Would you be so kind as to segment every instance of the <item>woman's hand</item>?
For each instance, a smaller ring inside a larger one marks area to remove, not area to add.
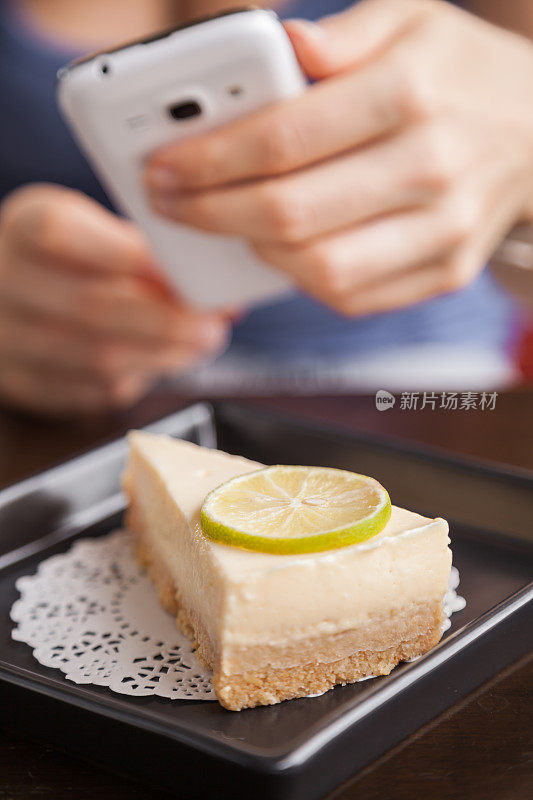
[[[131,224],[110,213],[80,193],[50,185],[35,185],[14,192],[0,208],[0,398],[34,411],[62,414],[99,411],[130,404],[146,392],[153,378],[167,371],[185,367],[225,344],[229,322],[224,314],[195,312],[179,303],[158,277],[143,238]]]
[[[278,104],[212,133],[167,147],[151,159],[145,177],[154,207],[163,215],[202,229],[244,236],[267,262],[289,274],[303,289],[344,314],[357,315],[397,308],[461,288],[474,279],[501,238],[516,221],[533,217],[533,46],[528,40],[506,32],[437,0],[369,0],[346,12],[323,20],[319,25],[294,21],[286,25],[302,65],[311,78],[321,79],[300,97]]]

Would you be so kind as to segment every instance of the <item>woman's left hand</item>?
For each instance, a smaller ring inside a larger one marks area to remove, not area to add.
[[[246,237],[264,260],[289,275],[305,291],[344,314],[357,315],[397,308],[463,287],[474,279],[513,223],[533,217],[533,46],[528,40],[491,25],[437,0],[366,0],[352,9],[314,24],[295,21],[285,24],[304,70],[318,82],[297,98],[279,103],[211,133],[172,145],[152,156],[145,177],[154,207],[163,215],[201,229]]]

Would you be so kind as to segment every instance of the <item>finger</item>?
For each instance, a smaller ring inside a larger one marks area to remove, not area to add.
[[[399,3],[395,0],[367,0],[341,13],[326,17],[317,24],[303,20],[288,20],[284,25],[303,69],[312,79],[323,79],[344,70],[356,67],[374,58],[423,18],[427,10],[419,0]]]
[[[467,176],[466,184],[436,209],[424,227],[435,236],[435,246],[427,248],[417,232],[423,219],[413,216],[409,222],[413,227],[408,237],[415,243],[415,249],[404,258],[382,259],[378,268],[358,277],[350,289],[334,298],[337,308],[350,315],[384,312],[420,302],[434,296],[460,290],[469,284],[482,269],[497,241],[512,225],[523,198],[518,175],[514,181],[496,165],[493,169],[475,170]],[[395,246],[392,237],[388,245]]]
[[[207,350],[221,346],[227,335],[228,323],[222,316],[213,312],[197,312],[170,302],[148,291],[146,286],[133,278],[125,277],[106,278],[89,275],[80,275],[43,268],[26,260],[20,260],[14,269],[5,272],[0,279],[3,301],[13,308],[61,320],[93,335],[105,337],[111,336],[138,341],[194,344]]]
[[[82,193],[56,186],[42,185],[21,190],[9,199],[3,214],[3,226],[10,247],[14,252],[49,261],[56,266],[96,273],[131,275],[154,277],[157,271],[143,236],[132,224],[116,216]]]
[[[94,378],[113,381],[124,376],[160,374],[185,368],[206,354],[203,348],[190,344],[160,344],[148,346],[141,342],[126,342],[111,339],[95,338],[69,325],[62,325],[47,318],[10,313],[5,308],[0,318],[0,355],[6,361],[63,370],[83,378]]]
[[[454,260],[453,267],[457,288],[464,286],[488,263],[497,247],[514,226],[524,204],[524,186],[522,180],[522,167],[516,162],[511,168],[508,164],[495,163],[492,168],[486,166],[477,174],[475,179],[469,183],[469,190],[472,197],[472,203],[477,212],[473,214],[470,235],[466,237],[463,247],[459,248]],[[506,275],[501,271],[497,276],[506,288]]]
[[[351,316],[359,316],[390,311],[413,305],[452,290],[449,284],[446,264],[442,262],[436,262],[395,275],[392,279],[361,287],[356,291],[349,293],[344,297],[340,310],[345,314]]]
[[[250,239],[289,242],[300,242],[347,227],[374,217],[429,202],[442,188],[431,173],[418,176],[419,136],[408,131],[399,137],[286,176],[201,192],[170,195],[157,207],[158,211],[177,221],[208,231],[243,236]]]
[[[51,371],[49,367],[39,370],[33,366],[0,364],[0,394],[5,401],[30,411],[54,415],[64,415],[102,412],[131,405],[149,389],[149,383],[143,378],[138,376],[124,378],[108,385],[100,384],[93,381],[82,381],[77,377],[61,371]]]
[[[412,113],[396,83],[394,71],[385,58],[365,66],[357,72],[345,74],[314,85],[298,97],[271,106],[212,132],[171,145],[159,151],[149,160],[145,173],[146,186],[152,195],[218,186],[223,184],[283,174],[354,148],[396,129],[411,119]]]
[[[370,282],[388,279],[396,273],[437,260],[461,241],[469,228],[466,216],[462,214],[459,204],[450,203],[451,207],[446,213],[439,207],[394,214],[389,217],[375,220],[353,229],[301,245],[276,246],[265,242],[255,243],[254,248],[261,258],[289,275],[303,288],[314,296],[332,305],[349,293]]]

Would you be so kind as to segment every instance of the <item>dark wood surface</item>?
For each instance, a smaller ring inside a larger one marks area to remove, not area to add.
[[[413,798],[506,800],[533,797],[533,691],[533,656],[515,664],[381,758],[335,793],[336,800],[409,800]],[[451,452],[533,470],[533,392],[525,390],[499,394],[494,411],[401,410],[398,401],[393,409],[376,412],[373,397],[255,399],[251,402],[282,410],[294,416],[329,422],[341,427],[372,432],[429,445]],[[63,800],[91,797],[106,800],[153,798],[161,800],[172,797],[154,786],[141,785],[122,775],[115,775],[91,764],[89,748],[86,761],[49,746],[46,742],[16,732],[2,713],[3,698],[10,688],[0,684],[0,799],[46,797]],[[187,404],[169,390],[159,390],[133,410],[110,417],[67,423],[40,420],[0,409],[0,485],[10,483],[120,434],[128,428],[142,425]],[[179,792],[173,796],[187,800],[187,795]]]

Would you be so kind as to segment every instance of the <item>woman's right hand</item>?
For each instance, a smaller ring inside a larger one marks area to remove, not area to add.
[[[12,193],[0,206],[0,397],[10,403],[33,411],[63,415],[101,411],[132,404],[147,391],[154,379],[164,373],[184,368],[222,348],[227,340],[230,322],[228,314],[193,310],[178,300],[157,272],[142,234],[130,223],[112,214],[81,193],[53,185],[28,185]]]

